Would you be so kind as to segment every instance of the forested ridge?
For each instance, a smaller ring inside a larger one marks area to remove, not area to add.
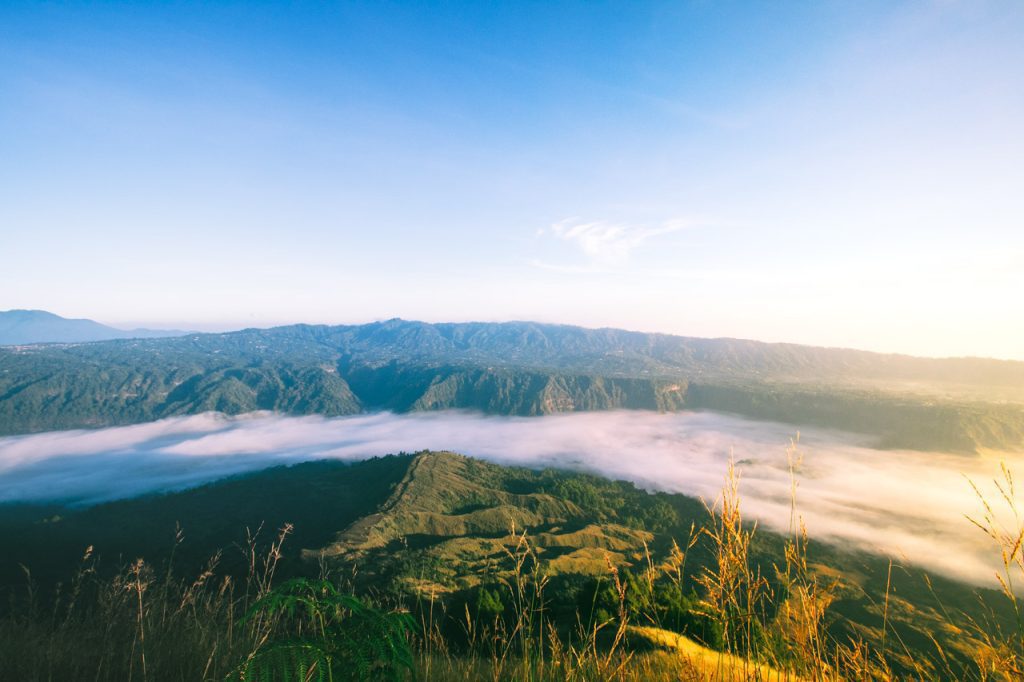
[[[118,340],[90,343],[0,347],[0,434],[16,434],[56,429],[116,425],[213,410],[233,415],[255,410],[334,416],[384,409],[406,411],[463,408],[494,414],[538,415],[581,410],[636,409],[662,410],[709,409],[798,424],[845,429],[875,435],[881,446],[969,451],[982,447],[1012,449],[1024,445],[1024,363],[971,358],[935,359],[728,339],[707,339],[529,323],[427,323],[394,320],[357,326],[293,326],[171,338]]]

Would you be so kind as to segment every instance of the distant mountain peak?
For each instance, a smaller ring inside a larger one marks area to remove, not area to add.
[[[29,309],[15,309],[0,312],[0,345],[22,345],[46,343],[77,343],[121,339],[166,337],[183,335],[190,332],[178,330],[162,330],[140,329],[125,330],[101,324],[92,320],[66,318],[45,310]]]

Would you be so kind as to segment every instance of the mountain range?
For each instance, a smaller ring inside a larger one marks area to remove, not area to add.
[[[215,334],[0,348],[0,434],[136,423],[176,415],[213,411],[236,414],[257,410],[336,416],[378,410],[407,411],[469,408],[491,414],[538,415],[581,410],[632,409],[663,410],[706,409],[795,424],[848,430],[874,436],[879,446],[971,452],[982,448],[1013,449],[1024,447],[1024,362],[969,358],[938,359],[730,339],[710,339],[522,322],[433,324],[395,319],[363,325],[298,325]]]

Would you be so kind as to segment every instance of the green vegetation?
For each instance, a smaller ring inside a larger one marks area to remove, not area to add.
[[[340,593],[332,583],[326,580],[299,579],[291,580],[270,590],[255,602],[240,623],[273,623],[273,627],[267,628],[265,638],[237,670],[239,680],[317,680],[321,682],[346,679],[362,680],[377,679],[403,680],[406,671],[414,671],[413,655],[408,640],[415,622],[406,614],[382,611],[367,605],[357,597]]]
[[[94,546],[94,558],[103,560],[98,569],[114,570],[121,561],[141,556],[156,564],[173,561],[176,568],[186,574],[201,572],[219,551],[218,567],[240,580],[250,571],[252,556],[234,549],[287,525],[292,526],[291,544],[309,548],[327,543],[338,530],[375,511],[405,474],[413,456],[397,455],[349,464],[332,461],[313,462],[290,467],[278,467],[168,495],[154,495],[81,509],[20,505],[0,506],[0,530],[8,546],[18,550],[0,555],[0,585],[20,584],[25,579],[21,565],[31,567],[34,580],[50,586],[64,579],[69,566],[76,564],[85,546]],[[290,554],[282,558],[283,568],[290,574],[299,573],[300,558]]]
[[[214,410],[233,415],[254,410],[334,416],[381,409],[404,411],[467,408],[494,414],[536,415],[579,410],[634,409],[664,410],[709,409],[766,419],[856,431],[875,436],[883,446],[972,452],[979,448],[1018,449],[1024,445],[1024,363],[976,359],[939,360],[727,339],[712,340],[526,323],[488,324],[428,324],[396,320],[359,326],[299,326],[157,339],[118,340],[94,343],[0,348],[0,434],[136,423],[170,416]]]
[[[650,494],[623,482],[567,472],[502,467],[446,452],[381,457],[356,464],[318,462],[273,469],[179,493],[127,500],[82,510],[19,507],[0,510],[7,550],[0,561],[0,670],[13,679],[179,680],[358,679],[767,679],[783,673],[809,679],[1014,679],[1024,652],[1015,585],[1024,577],[1019,528],[998,525],[1016,498],[1008,472],[1003,494],[978,521],[1005,559],[1002,591],[980,590],[874,557],[809,542],[794,505],[793,527],[786,537],[756,530],[743,520],[735,475],[729,471],[721,498],[707,506],[679,495]],[[260,527],[281,529],[269,537]]]

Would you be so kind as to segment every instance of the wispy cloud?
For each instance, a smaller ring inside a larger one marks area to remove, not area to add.
[[[631,253],[645,242],[653,238],[678,231],[690,226],[690,222],[682,219],[668,220],[656,226],[636,225],[604,221],[583,221],[578,218],[569,218],[552,224],[549,228],[538,231],[540,235],[549,235],[579,249],[593,265],[606,266],[622,265],[628,259]]]

